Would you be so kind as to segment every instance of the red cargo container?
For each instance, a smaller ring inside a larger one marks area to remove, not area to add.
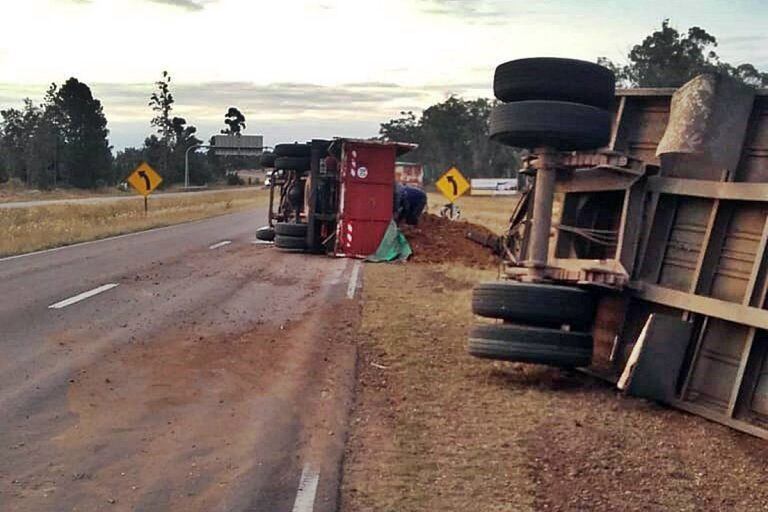
[[[395,161],[398,156],[412,150],[415,145],[357,140],[344,140],[342,148],[340,176],[339,221],[337,227],[336,247],[335,251],[338,256],[343,256],[364,258],[376,252],[390,222],[393,214],[393,199],[395,172]]]

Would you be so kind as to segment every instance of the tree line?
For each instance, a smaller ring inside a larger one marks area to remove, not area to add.
[[[115,185],[122,180],[144,160],[158,170],[167,184],[182,182],[184,177],[185,154],[189,148],[203,143],[197,136],[197,128],[181,117],[173,115],[175,100],[171,88],[172,79],[168,72],[163,72],[149,98],[148,104],[154,116],[150,123],[155,130],[140,147],[128,147],[114,154],[108,139],[107,121],[101,102],[95,98],[89,86],[72,77],[62,85],[52,84],[47,91],[41,104],[37,105],[29,98],[25,99],[21,108],[12,108],[0,111],[0,183],[13,178],[35,188],[48,189],[58,186],[68,186],[80,188],[95,188]],[[190,183],[203,184],[223,178],[235,168],[258,165],[249,157],[219,158],[211,150],[203,153],[190,151]],[[230,107],[225,115],[222,134],[239,135],[246,128],[245,117],[236,107]]]
[[[22,109],[8,109],[0,112],[0,181],[15,177],[37,188],[51,188],[62,183],[68,183],[76,187],[86,187],[112,182],[112,153],[107,139],[108,133],[106,120],[101,103],[93,97],[89,87],[75,78],[71,78],[60,87],[54,83],[48,88],[42,105],[36,105],[29,99],[25,99]]]
[[[379,135],[382,140],[417,143],[419,148],[404,158],[421,162],[425,168],[425,179],[430,182],[452,166],[457,166],[467,177],[513,177],[520,166],[520,152],[488,140],[488,118],[496,101],[484,98],[469,100],[452,96],[445,100],[429,107],[419,116],[410,111],[400,112],[399,116],[380,125]],[[733,65],[722,60],[716,53],[717,39],[699,26],[682,33],[670,26],[669,20],[664,20],[660,27],[631,49],[623,63],[616,63],[604,57],[597,58],[597,62],[611,69],[617,77],[617,85],[621,87],[678,87],[701,73],[714,73],[725,74],[753,87],[768,87],[768,73],[759,71],[752,63]]]

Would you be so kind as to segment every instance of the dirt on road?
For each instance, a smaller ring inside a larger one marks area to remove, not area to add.
[[[343,271],[349,273],[346,263],[285,254],[275,261],[273,248],[242,244],[212,258],[208,252],[185,255],[181,264],[166,261],[122,280],[122,287],[138,293],[132,316],[121,319],[103,334],[94,324],[57,331],[43,341],[46,350],[71,367],[65,385],[34,399],[22,413],[5,412],[2,451],[5,464],[0,463],[0,511],[64,510],[169,510],[190,511],[291,510],[305,463],[322,475],[314,510],[335,510],[340,468],[353,385],[356,350],[352,339],[360,321],[358,303],[347,299]],[[229,284],[224,297],[191,308],[188,289],[208,281]],[[157,301],[176,306],[161,328],[143,329],[151,314],[164,312]],[[97,357],[81,358],[99,344],[111,342]],[[322,270],[334,264],[339,277]],[[179,278],[182,288],[165,289]],[[295,273],[300,265],[317,272]]]
[[[528,365],[483,361],[468,357],[465,347],[467,331],[473,320],[469,306],[472,286],[478,281],[495,279],[495,272],[459,266],[411,264],[404,266],[367,266],[356,400],[347,452],[342,495],[342,511],[535,511],[548,510],[633,511],[764,510],[768,508],[768,443],[689,414],[619,394],[613,387],[579,373]]]

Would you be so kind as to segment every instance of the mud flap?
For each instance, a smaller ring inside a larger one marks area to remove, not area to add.
[[[704,179],[720,181],[723,170],[733,171],[737,169],[756,90],[729,77],[705,74],[695,78],[678,89],[672,97],[670,117],[664,135],[658,145],[656,153],[671,171],[670,177]]]
[[[617,386],[627,394],[662,402],[669,402],[675,398],[677,379],[684,360],[687,348],[692,332],[692,324],[675,317],[665,315],[651,314],[635,344]]]

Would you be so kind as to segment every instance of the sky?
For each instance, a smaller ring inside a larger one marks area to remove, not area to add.
[[[273,0],[0,0],[0,108],[19,107],[25,96],[39,102],[50,82],[62,83],[72,76],[87,83],[103,104],[115,149],[140,145],[151,131],[148,98],[164,69],[173,76],[174,113],[196,126],[203,140],[223,128],[223,116],[229,106],[240,107],[247,119],[247,134],[264,134],[266,144],[336,136],[365,137],[377,135],[379,124],[409,109],[417,112],[453,94],[468,98],[492,96],[493,69],[501,62],[523,57],[554,56],[593,60],[602,55],[621,62],[631,48],[668,18],[679,31],[699,25],[718,38],[721,59],[736,64],[749,61],[765,72],[768,66],[768,3],[763,0],[614,0]]]

